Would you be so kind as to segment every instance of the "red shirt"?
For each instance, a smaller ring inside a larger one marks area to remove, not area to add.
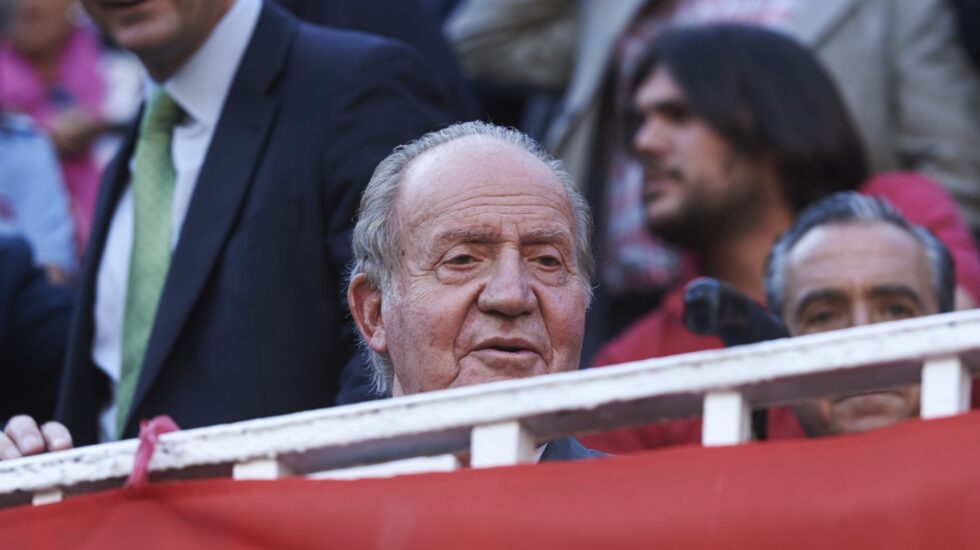
[[[972,237],[949,194],[937,184],[926,178],[913,173],[890,173],[877,176],[861,187],[862,193],[886,199],[912,223],[928,228],[947,246],[955,261],[957,283],[980,303],[980,260]],[[683,321],[683,284],[665,296],[659,308],[641,318],[603,348],[595,359],[594,366],[600,367],[650,358],[722,348],[721,339],[694,335],[687,330]],[[701,417],[673,420],[577,438],[590,448],[613,453],[625,453],[664,446],[701,443]],[[768,439],[773,440],[806,437],[790,407],[772,407],[768,421]],[[978,380],[974,384],[974,407],[980,400]]]
[[[640,319],[601,350],[595,361],[595,366],[600,367],[644,359],[712,349],[719,349],[724,347],[719,338],[694,335],[687,330],[683,321],[683,284],[667,294],[658,309]],[[586,436],[577,437],[583,444],[593,449],[615,453],[625,453],[659,447],[686,444],[700,444],[702,418],[673,420]],[[784,407],[770,409],[768,428],[769,439],[801,438],[804,434],[791,409]]]

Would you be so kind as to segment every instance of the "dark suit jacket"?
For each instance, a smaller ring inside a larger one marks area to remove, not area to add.
[[[139,419],[167,413],[184,429],[333,405],[342,387],[352,387],[365,372],[345,303],[345,269],[350,257],[350,233],[360,195],[377,163],[395,147],[451,121],[442,109],[443,94],[433,87],[428,67],[408,48],[377,37],[311,27],[267,2],[238,69],[210,145],[172,259],[124,436],[136,435]],[[96,441],[98,408],[110,397],[107,379],[91,360],[95,282],[113,211],[129,178],[128,161],[135,143],[132,134],[104,178],[85,266],[57,415],[82,445]]]
[[[51,285],[34,262],[29,244],[21,238],[0,237],[0,428],[13,414],[29,414],[41,421],[49,420],[53,413],[68,334],[69,319],[73,300],[73,292],[68,288]]]
[[[454,113],[465,119],[476,118],[478,114],[474,96],[463,81],[456,57],[443,35],[441,22],[427,5],[418,0],[278,0],[279,4],[285,7],[303,20],[320,25],[375,34],[401,41],[415,48],[433,68],[438,80],[449,95],[450,105]]]
[[[545,448],[540,461],[562,461],[600,458],[608,456],[604,453],[590,449],[584,446],[574,438],[568,437],[549,442]]]

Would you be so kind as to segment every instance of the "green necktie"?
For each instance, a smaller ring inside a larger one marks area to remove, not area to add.
[[[124,317],[120,379],[116,391],[117,415],[116,429],[117,439],[122,437],[125,421],[130,409],[170,262],[171,214],[175,173],[171,156],[172,131],[182,114],[181,109],[161,88],[152,96],[143,115],[134,156],[134,166],[131,180],[134,209],[134,228]]]

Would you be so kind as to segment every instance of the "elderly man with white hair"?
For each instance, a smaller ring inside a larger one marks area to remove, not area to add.
[[[578,366],[594,267],[589,241],[591,222],[588,207],[561,166],[528,137],[516,131],[478,122],[456,124],[399,148],[379,165],[363,196],[353,238],[354,262],[348,293],[349,305],[373,365],[375,382],[381,392],[396,396],[494,381],[575,370]],[[540,460],[566,460],[600,456],[569,437],[549,443],[539,453]]]

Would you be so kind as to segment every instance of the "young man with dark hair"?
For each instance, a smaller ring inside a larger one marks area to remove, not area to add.
[[[859,140],[834,85],[813,54],[787,37],[761,28],[726,24],[666,31],[643,56],[633,81],[634,123],[631,142],[644,171],[643,210],[649,230],[687,250],[694,265],[688,275],[708,275],[727,282],[761,302],[764,262],[775,239],[791,226],[802,207],[837,191],[857,189],[868,176]],[[601,350],[595,362],[599,366],[721,347],[720,339],[691,335],[683,325],[683,284],[667,294],[658,309],[643,317]],[[614,453],[700,441],[700,418],[616,431],[583,439],[591,446]],[[927,193],[944,211],[916,221],[927,226],[935,219],[954,219],[952,233],[966,232],[951,200],[926,179],[909,178],[920,196]],[[772,437],[788,437],[804,435],[789,409],[774,409],[767,430]],[[980,270],[972,244],[967,238],[963,247],[964,269]],[[916,210],[915,194],[902,193],[899,210]],[[886,185],[884,195],[894,189]]]

